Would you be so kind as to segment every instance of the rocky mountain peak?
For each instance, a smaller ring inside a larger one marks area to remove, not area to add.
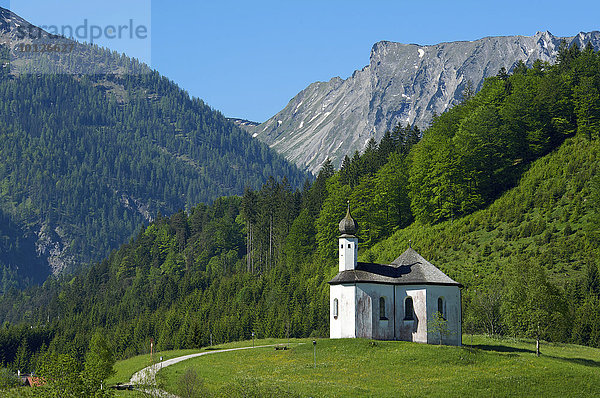
[[[363,149],[370,138],[380,139],[386,130],[392,129],[396,124],[415,124],[424,129],[428,125],[434,113],[440,114],[461,100],[463,91],[469,81],[478,90],[485,78],[496,74],[503,67],[510,72],[519,60],[530,66],[537,60],[554,62],[563,39],[570,45],[576,42],[581,48],[591,41],[595,48],[600,48],[600,32],[581,33],[572,37],[555,37],[548,30],[531,36],[517,36],[487,37],[479,40],[442,43],[434,45],[405,44],[388,41],[379,41],[372,46],[369,65],[355,72],[347,79],[334,78],[327,82],[313,83],[294,97],[282,111],[260,125],[246,127],[255,137],[265,142],[302,168],[317,172],[325,160],[329,157],[338,168],[344,156]]]

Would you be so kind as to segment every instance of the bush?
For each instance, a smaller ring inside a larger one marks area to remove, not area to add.
[[[179,378],[178,390],[178,394],[183,398],[207,397],[211,396],[209,392],[206,388],[202,379],[198,375],[195,369],[189,367]]]
[[[21,382],[17,375],[10,371],[9,369],[5,368],[0,368],[0,389],[5,389],[15,387],[21,384]]]

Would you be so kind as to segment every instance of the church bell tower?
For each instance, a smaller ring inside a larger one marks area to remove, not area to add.
[[[348,204],[346,216],[339,222],[339,230],[341,234],[339,237],[339,242],[338,246],[339,250],[339,272],[356,269],[357,259],[357,251],[358,239],[355,235],[358,228],[358,225],[355,220],[351,217],[350,211],[349,200]]]

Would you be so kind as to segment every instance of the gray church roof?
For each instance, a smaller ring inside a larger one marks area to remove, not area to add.
[[[461,284],[453,280],[411,248],[408,248],[405,252],[388,265],[372,263],[366,263],[358,262],[355,270],[351,270],[339,272],[328,284],[341,284],[362,282],[373,283],[379,283],[401,285],[429,285],[433,284],[438,285],[451,285],[462,286]]]

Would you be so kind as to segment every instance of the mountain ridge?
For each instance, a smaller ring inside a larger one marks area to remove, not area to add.
[[[332,159],[334,166],[339,167],[344,156],[364,149],[369,139],[380,140],[386,130],[390,130],[397,124],[415,124],[422,128],[426,127],[434,114],[439,114],[461,101],[464,91],[470,83],[474,91],[480,90],[484,78],[497,74],[502,67],[511,72],[519,60],[530,66],[537,60],[555,62],[562,39],[570,46],[575,43],[582,47],[590,41],[596,49],[600,48],[600,32],[594,31],[564,38],[554,36],[547,31],[532,36],[494,36],[472,41],[449,42],[430,45],[407,44],[381,40],[371,47],[370,63],[346,79],[335,77],[325,82],[313,82],[291,99],[284,109],[258,126],[243,126],[254,136],[264,142],[301,168],[316,173],[328,157]]]

